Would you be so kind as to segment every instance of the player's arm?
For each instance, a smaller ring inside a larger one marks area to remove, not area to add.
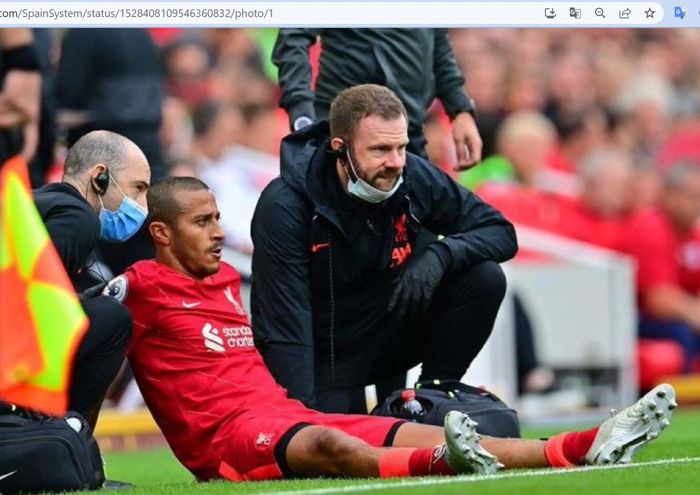
[[[131,350],[136,346],[151,326],[151,323],[158,309],[158,303],[147,295],[149,287],[156,282],[137,273],[133,268],[128,268],[126,272],[116,277],[109,282],[101,294],[113,298],[127,307],[131,313],[133,322],[132,332],[132,336],[129,348]]]
[[[281,90],[280,105],[289,113],[290,129],[295,130],[295,122],[299,125],[304,122],[301,118],[306,118],[313,122],[316,117],[314,107],[314,94],[311,87],[312,72],[309,57],[309,49],[316,41],[319,33],[318,29],[287,28],[279,30],[272,56],[272,61],[278,68],[278,77]]]
[[[309,273],[309,234],[310,216],[300,198],[296,197],[278,178],[270,184],[262,194],[253,217],[251,230],[254,247],[252,263],[253,278],[252,323],[256,344],[275,379],[288,390],[289,396],[300,400],[310,406],[314,404],[314,369],[311,297]]]

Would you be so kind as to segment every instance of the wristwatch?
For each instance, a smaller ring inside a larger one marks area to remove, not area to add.
[[[296,119],[293,124],[293,131],[297,131],[303,128],[312,124],[314,124],[313,123],[312,119],[306,116],[301,116]]]

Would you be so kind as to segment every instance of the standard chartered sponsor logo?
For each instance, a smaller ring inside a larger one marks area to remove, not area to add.
[[[224,337],[226,337],[228,346],[231,347],[252,347],[254,346],[251,328],[247,326],[239,326],[235,327],[223,328]]]
[[[204,338],[204,344],[207,349],[217,352],[226,352],[225,342],[231,348],[240,348],[253,347],[254,345],[251,328],[247,326],[228,327],[222,329],[223,337],[218,329],[209,323],[206,323],[202,329],[202,334]]]
[[[209,323],[206,323],[202,329],[202,334],[204,338],[204,343],[206,348],[213,351],[218,352],[225,352],[224,341],[219,335],[219,331]]]

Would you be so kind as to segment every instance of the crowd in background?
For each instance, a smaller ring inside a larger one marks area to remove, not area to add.
[[[449,31],[453,49],[466,78],[467,92],[476,101],[479,129],[484,142],[484,162],[467,172],[454,173],[455,155],[447,117],[438,103],[432,106],[425,127],[428,155],[439,167],[503,211],[511,220],[640,256],[626,241],[646,229],[644,213],[664,201],[665,194],[686,202],[668,207],[693,225],[700,215],[700,190],[684,190],[693,172],[669,177],[669,170],[700,162],[700,30],[588,29],[457,29]],[[60,178],[61,157],[74,129],[110,127],[136,141],[150,159],[154,175],[197,175],[213,188],[218,200],[229,247],[246,257],[253,251],[248,228],[259,193],[278,172],[279,141],[289,131],[287,115],[278,106],[279,90],[270,56],[277,32],[272,29],[153,29],[142,31],[141,45],[128,46],[117,38],[124,31],[133,43],[135,30],[114,29],[103,35],[94,30],[43,31],[37,39],[51,39],[45,46],[45,102],[43,160],[34,164],[34,184]],[[684,294],[692,298],[683,309],[655,301],[642,302],[642,311],[675,321],[683,315],[691,334],[679,337],[684,371],[692,370],[692,353],[699,350],[700,308],[694,285],[679,281]],[[151,70],[119,74],[120,67],[106,73],[105,61],[121,50],[127,64],[150,64]],[[700,244],[687,244],[689,274],[696,268],[700,280]],[[114,114],[111,122],[101,121],[96,103],[111,100],[101,111]],[[660,269],[651,268],[650,279],[670,282],[657,274]],[[312,65],[322,47],[312,47]],[[71,36],[87,38],[77,43]],[[682,241],[693,238],[689,231]]]

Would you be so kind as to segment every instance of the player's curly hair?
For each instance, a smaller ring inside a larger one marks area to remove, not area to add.
[[[188,191],[209,190],[209,188],[204,182],[197,178],[193,177],[167,177],[151,185],[147,193],[148,214],[147,223],[149,224],[155,221],[160,221],[172,226],[176,223],[178,217],[182,212],[181,207],[177,200],[178,193],[182,191]]]

